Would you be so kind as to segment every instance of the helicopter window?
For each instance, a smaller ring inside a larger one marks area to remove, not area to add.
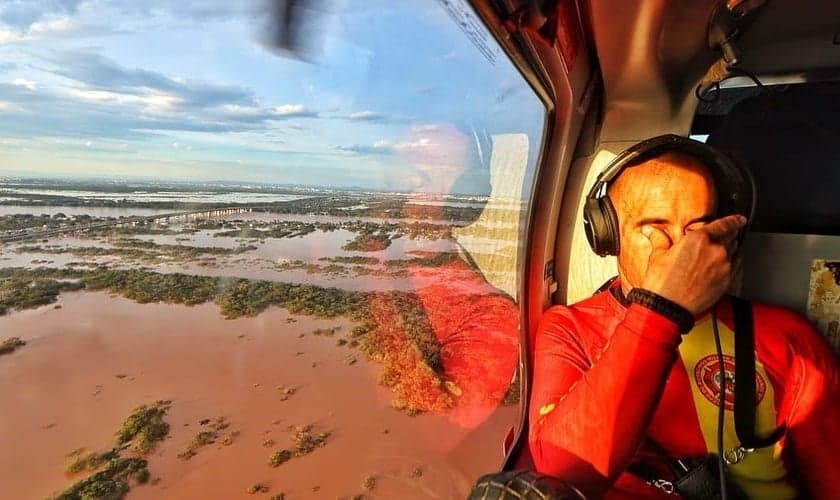
[[[546,108],[464,1],[224,2],[81,2],[0,5],[0,399],[2,406],[0,484],[9,499],[105,491],[118,498],[130,488],[157,497],[237,497],[246,492],[342,498],[373,491],[387,498],[463,496],[476,476],[502,464],[504,439],[523,417],[519,399],[519,262]]]

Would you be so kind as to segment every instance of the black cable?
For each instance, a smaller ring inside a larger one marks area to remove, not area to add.
[[[718,465],[719,473],[721,500],[727,500],[727,488],[725,476],[724,448],[723,439],[725,398],[726,386],[725,367],[717,321],[716,306],[715,304],[711,312],[713,329],[717,356],[719,365],[720,389],[717,430]]]
[[[754,82],[760,92],[764,92],[766,88],[762,82],[752,73],[741,68],[732,67],[728,69],[729,73],[719,80],[712,82],[711,86],[704,89],[702,83],[695,88],[695,97],[700,101],[707,104],[716,102],[720,97],[721,89],[720,84],[729,79],[739,76],[747,77]],[[711,98],[705,97],[715,91]]]
[[[733,67],[734,68],[729,68],[730,74],[725,78],[721,81],[731,78],[738,75],[746,77],[753,81],[760,90],[764,91],[765,87],[761,81],[752,73],[748,71],[741,68]]]
[[[722,80],[716,81],[712,83],[712,86],[701,92],[703,87],[702,83],[698,85],[695,89],[695,97],[700,101],[704,103],[708,104],[716,102],[719,98],[720,94],[720,84],[723,79]],[[705,96],[710,93],[713,88],[716,92],[712,98],[706,98]]]

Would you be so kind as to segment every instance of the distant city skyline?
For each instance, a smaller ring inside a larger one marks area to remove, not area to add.
[[[528,136],[530,162],[536,161],[544,116],[543,106],[492,40],[485,46],[467,37],[442,5],[434,0],[397,2],[355,0],[312,3],[322,10],[314,19],[308,62],[281,54],[266,43],[270,26],[267,3],[196,0],[174,2],[150,1],[57,0],[13,2],[0,6],[0,176],[101,178],[138,177],[161,180],[244,182],[379,190],[487,194],[491,135],[516,133]]]

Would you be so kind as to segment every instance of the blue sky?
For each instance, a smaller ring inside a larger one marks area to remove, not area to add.
[[[489,137],[495,134],[527,133],[531,162],[536,158],[543,124],[543,107],[493,41],[482,52],[461,30],[444,8],[464,2],[427,0],[308,1],[315,11],[305,48],[295,58],[271,46],[270,4],[263,0],[234,2],[211,0],[148,1],[122,0],[13,0],[0,3],[0,174],[29,176],[136,177],[207,180],[231,180],[439,192],[486,192]]]

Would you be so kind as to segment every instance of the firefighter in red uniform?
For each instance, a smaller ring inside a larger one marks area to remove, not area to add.
[[[783,308],[754,304],[756,435],[766,435],[781,427],[785,432],[773,445],[753,450],[741,449],[734,426],[729,375],[734,371],[732,298],[724,295],[732,279],[732,255],[747,220],[743,215],[720,215],[721,178],[705,156],[688,152],[710,147],[698,144],[689,148],[660,146],[653,154],[641,155],[612,172],[599,199],[587,200],[599,211],[607,200],[614,221],[588,220],[587,224],[614,224],[615,248],[604,252],[602,235],[588,235],[596,252],[618,254],[618,279],[606,290],[572,306],[554,306],[545,313],[535,338],[529,445],[537,471],[564,479],[592,497],[621,498],[676,498],[670,491],[673,460],[716,454],[721,385],[725,386],[724,456],[731,458],[726,477],[748,498],[840,498],[840,371],[833,351],[808,321]],[[717,326],[727,375],[721,384],[714,331]],[[649,475],[631,473],[637,464],[644,464]]]

